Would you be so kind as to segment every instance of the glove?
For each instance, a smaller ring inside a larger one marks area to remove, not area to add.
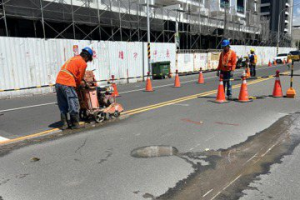
[[[221,76],[220,75],[220,71],[217,71],[216,74],[217,77]]]
[[[232,71],[230,71],[230,78],[233,78],[234,74],[234,72]]]

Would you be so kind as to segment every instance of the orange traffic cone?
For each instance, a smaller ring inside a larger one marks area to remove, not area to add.
[[[272,67],[272,65],[269,59],[268,67]]]
[[[273,93],[273,97],[279,98],[284,96],[283,95],[280,79],[280,72],[278,69],[276,72],[276,77]]]
[[[247,83],[245,75],[245,71],[242,77],[243,82],[242,83],[239,96],[239,100],[237,101],[242,102],[250,102],[248,91],[247,87]]]
[[[115,82],[115,78],[113,74],[112,77],[112,82],[111,86],[113,87],[114,91],[112,94],[112,96],[117,97],[119,97],[120,96],[118,91],[117,86]]]
[[[176,70],[176,73],[174,87],[176,88],[180,88],[181,86],[179,77],[178,72],[178,70]]]
[[[276,60],[274,58],[274,64],[276,67],[277,63]]]
[[[146,87],[145,92],[153,92],[154,91],[152,87],[152,84],[150,78],[150,72],[148,72],[147,76],[148,74],[146,82]]]
[[[220,75],[220,81],[218,89],[218,91],[217,95],[216,100],[215,102],[220,103],[225,103],[227,102],[225,97],[225,93],[223,81],[223,77],[224,76]]]
[[[199,76],[198,80],[198,84],[204,84],[205,80],[204,82],[203,72],[202,74],[202,68],[200,68]]]
[[[246,79],[250,78],[251,77],[250,68],[248,66],[246,69]]]

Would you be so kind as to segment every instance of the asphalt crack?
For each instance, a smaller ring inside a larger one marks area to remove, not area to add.
[[[103,158],[97,163],[101,165],[102,164],[107,161],[108,161],[108,159],[113,155],[113,151],[112,153],[113,149],[107,149],[109,150],[105,151],[106,155],[105,158]]]
[[[81,152],[81,150],[86,144],[88,137],[86,137],[83,143],[81,143],[83,144],[79,146],[75,151],[75,153],[79,152],[80,155],[82,155]]]

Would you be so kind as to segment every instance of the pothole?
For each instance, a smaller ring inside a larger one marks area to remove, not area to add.
[[[131,156],[133,157],[140,158],[147,158],[160,157],[173,156],[178,154],[178,149],[174,147],[170,146],[166,146],[161,145],[157,146],[151,146],[143,147],[135,149],[131,152]]]

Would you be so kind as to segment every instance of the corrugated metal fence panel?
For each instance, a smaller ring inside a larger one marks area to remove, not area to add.
[[[127,73],[128,77],[142,77],[143,75],[143,43],[134,42],[132,43],[127,43],[128,59]],[[127,81],[129,82],[135,82],[138,80],[142,80],[142,78],[138,78],[132,79],[132,78]]]
[[[127,78],[126,72],[127,72],[128,53],[127,50],[127,43],[125,42],[109,42],[109,49],[110,67],[110,74],[115,76],[116,79],[123,78]]]
[[[147,43],[110,42],[106,41],[91,41],[56,39],[47,40],[31,38],[20,38],[0,37],[0,89],[4,90],[43,85],[54,84],[57,75],[61,67],[65,61],[75,55],[79,54],[82,48],[89,46],[94,50],[95,54],[94,61],[88,64],[88,69],[96,69],[95,73],[97,80],[105,80],[110,79],[111,75],[115,75],[116,78],[124,78],[124,82],[128,82],[125,78],[143,76],[143,67],[145,76],[148,70],[147,57]],[[218,56],[216,53],[186,54],[178,54],[178,67],[176,64],[176,45],[172,43],[151,43],[151,62],[167,61],[171,61],[171,72],[175,72],[176,66],[180,72],[198,71],[201,66],[204,70],[211,69],[215,69],[218,64]],[[258,64],[263,65],[267,64],[269,60],[273,60],[276,55],[276,47],[254,47],[258,56]],[[0,98],[7,98],[13,96],[18,96],[32,94],[39,94],[52,92],[54,88],[38,88],[28,90],[4,92],[0,92]],[[248,55],[251,47],[249,46],[232,46],[239,56],[243,56]],[[285,53],[296,49],[292,48],[280,48],[279,53]],[[134,82],[138,79],[131,79],[130,82]]]
[[[110,69],[109,44],[110,43],[102,41],[100,42],[94,42],[96,43],[91,45],[95,45],[96,57],[93,59],[95,59],[93,68],[96,69],[95,73],[97,81],[98,80],[107,80],[111,78],[110,75]],[[106,83],[102,81],[100,85],[104,84],[105,85]]]
[[[151,53],[151,63],[166,61],[170,61],[170,64],[171,72],[175,72],[176,68],[176,45],[173,43],[151,43],[151,49],[150,47]],[[147,43],[144,43],[144,58],[145,72],[143,73],[147,74],[148,68],[148,62],[147,47]]]
[[[207,70],[207,54],[205,53],[195,53],[194,56],[194,71],[199,71],[201,67],[202,69],[203,70]]]
[[[232,49],[235,50],[238,56],[243,56],[241,57],[248,56],[250,53],[250,49],[253,48],[255,49],[255,53],[257,54],[258,58],[258,65],[267,65],[269,61],[273,62],[273,61],[276,56],[277,48],[275,47],[261,47],[253,46],[255,47],[247,46],[231,46]],[[283,48],[279,48],[279,53],[288,53],[291,51],[295,50],[297,49],[293,48],[281,47]]]

